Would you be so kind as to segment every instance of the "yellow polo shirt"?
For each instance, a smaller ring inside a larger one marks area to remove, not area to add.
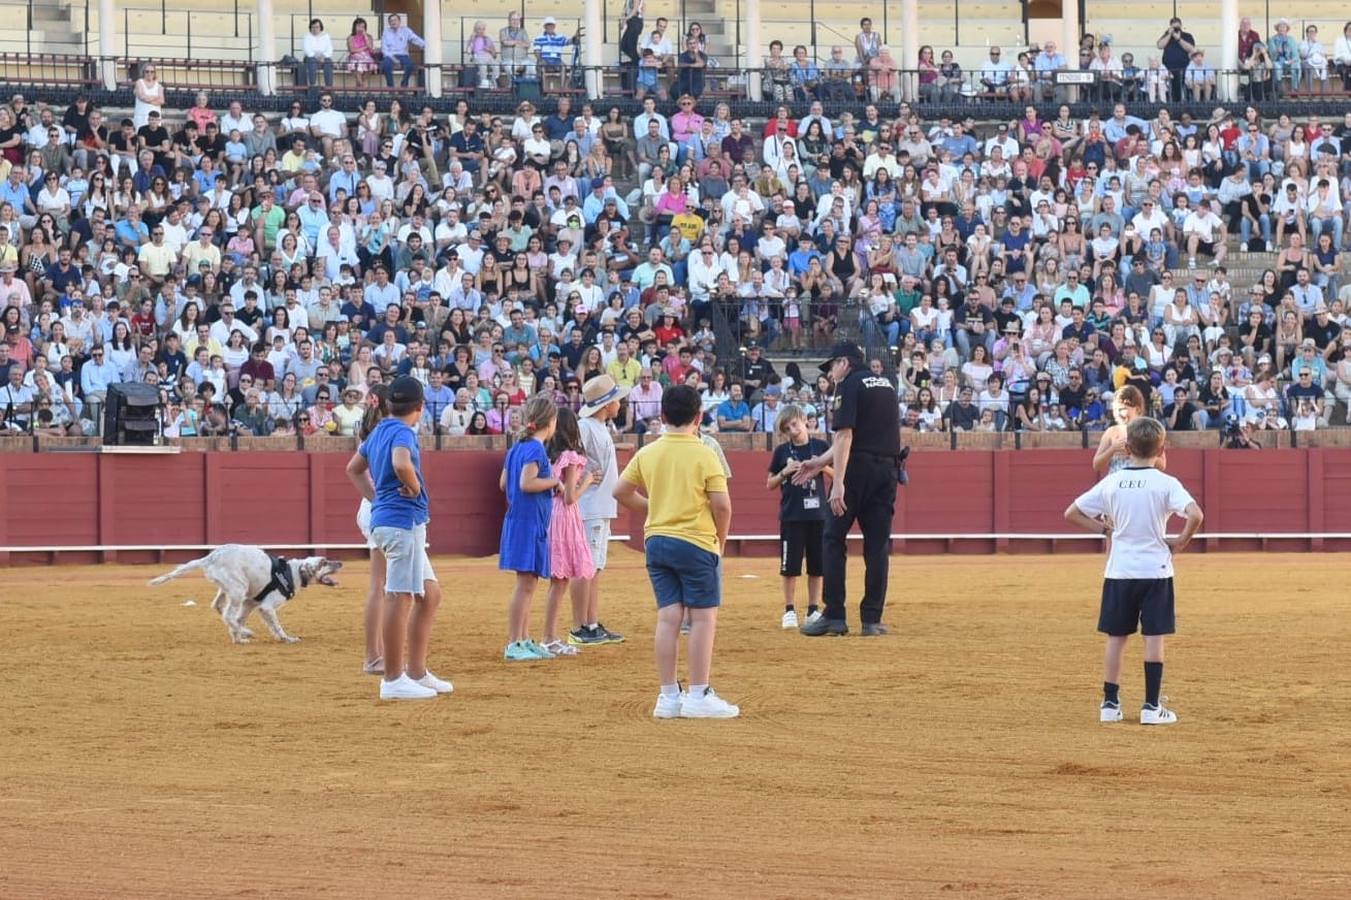
[[[645,537],[664,536],[685,541],[716,554],[721,552],[708,494],[727,493],[727,481],[717,457],[695,434],[669,433],[654,442],[646,445],[634,455],[621,475],[623,479],[641,489],[648,499],[648,511],[645,526]]]
[[[642,367],[638,361],[630,357],[627,361],[622,363],[617,358],[607,366],[606,371],[614,380],[618,386],[626,391],[630,390],[636,385],[640,375]]]

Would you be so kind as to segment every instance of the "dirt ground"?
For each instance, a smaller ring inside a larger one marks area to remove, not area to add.
[[[1101,643],[1094,630],[1101,559],[1087,556],[895,558],[887,639],[806,639],[779,629],[779,587],[772,560],[730,559],[713,683],[744,711],[739,721],[652,721],[651,603],[639,555],[617,550],[606,583],[605,622],[631,639],[568,659],[524,665],[500,662],[508,579],[490,561],[438,560],[448,599],[433,642],[433,669],[455,682],[455,694],[428,703],[377,704],[375,679],[360,674],[364,563],[349,563],[336,590],[311,589],[281,613],[300,644],[230,645],[199,576],[149,590],[152,567],[22,568],[0,572],[0,673],[0,898],[435,897],[1018,897],[1351,897],[1351,744],[1346,657],[1351,621],[1345,559],[1334,555],[1186,556],[1179,568],[1179,635],[1170,646],[1164,688],[1182,722],[1167,730],[1097,723]],[[1132,713],[1142,697],[1139,644],[1129,650],[1122,699]]]

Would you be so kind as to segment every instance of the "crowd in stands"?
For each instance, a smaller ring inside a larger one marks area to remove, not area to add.
[[[1216,98],[1221,79],[1217,64],[1176,16],[1153,43],[1157,52],[1139,60],[1129,51],[1118,53],[1110,36],[1083,35],[1074,57],[1051,41],[1012,53],[991,45],[982,64],[965,71],[949,49],[936,56],[933,46],[921,46],[916,59],[897,59],[869,17],[863,17],[852,47],[832,46],[823,60],[806,44],[771,40],[761,68],[763,96],[774,102],[939,101],[1007,99],[1013,102],[1061,102],[1082,96],[1101,101],[1210,102]],[[1342,91],[1351,90],[1351,21],[1327,44],[1312,22],[1297,36],[1289,20],[1281,18],[1265,40],[1245,16],[1236,36],[1239,90],[1244,101],[1264,102],[1298,91],[1329,93],[1338,82]],[[672,32],[665,17],[644,22],[644,0],[628,0],[620,17],[619,59],[626,87],[640,99],[652,93],[661,102],[684,95],[700,99],[721,62],[710,55],[707,36],[699,21],[690,21],[683,35]],[[505,88],[572,64],[572,37],[560,33],[556,19],[546,16],[534,37],[524,28],[520,13],[511,12],[505,25],[495,30],[485,21],[476,21],[462,48],[466,87]],[[362,89],[370,73],[381,72],[388,87],[395,87],[395,68],[402,69],[401,87],[408,87],[417,67],[409,52],[426,44],[397,14],[389,16],[379,39],[370,34],[365,18],[353,20],[342,64]],[[300,83],[332,87],[337,60],[333,41],[321,19],[314,18],[302,43]],[[1094,81],[1081,89],[1057,83],[1056,72],[1093,72]]]
[[[128,380],[160,385],[167,435],[354,433],[371,384],[409,373],[427,384],[427,433],[488,434],[513,430],[527,397],[542,392],[576,408],[586,379],[605,372],[628,394],[618,428],[640,433],[651,426],[665,386],[690,383],[704,395],[707,429],[770,432],[782,404],[803,407],[813,429],[828,429],[828,384],[768,361],[770,350],[810,354],[846,333],[863,337],[876,371],[894,377],[907,426],[918,430],[1091,429],[1109,421],[1112,392],[1130,383],[1172,428],[1312,428],[1344,423],[1351,398],[1347,200],[1351,192],[1351,119],[1265,117],[1256,105],[1196,121],[1187,113],[1140,120],[1109,100],[1084,120],[1032,98],[1010,121],[926,117],[904,102],[891,120],[870,104],[830,119],[811,80],[793,72],[769,121],[743,121],[686,89],[671,104],[653,90],[632,119],[563,96],[543,111],[523,100],[511,116],[479,114],[462,98],[448,117],[394,98],[346,109],[324,88],[296,99],[281,117],[213,105],[203,93],[189,110],[168,111],[153,65],[141,66],[132,117],[106,116],[82,97],[62,111],[16,96],[0,109],[0,409],[7,430],[76,435],[96,431],[109,384]],[[1235,284],[1227,270],[1244,258],[1270,265],[1259,277]],[[865,21],[855,55],[885,50]],[[718,358],[720,322],[745,350]]]

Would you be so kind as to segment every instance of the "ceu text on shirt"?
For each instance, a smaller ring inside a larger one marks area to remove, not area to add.
[[[1108,475],[1074,502],[1080,511],[1091,517],[1108,516],[1113,524],[1111,547],[1104,577],[1111,579],[1146,579],[1169,578],[1173,576],[1172,553],[1165,540],[1167,520],[1174,515],[1182,516],[1194,500],[1178,479],[1152,468],[1126,467]]]

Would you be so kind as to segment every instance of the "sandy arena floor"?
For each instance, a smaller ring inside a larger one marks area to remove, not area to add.
[[[449,599],[434,640],[433,669],[455,681],[455,695],[424,704],[377,704],[375,679],[359,674],[365,564],[348,564],[338,590],[311,589],[281,615],[302,644],[230,646],[199,576],[148,590],[151,567],[15,568],[0,574],[4,688],[0,703],[0,897],[427,897],[828,897],[1351,897],[1351,753],[1346,656],[1351,624],[1344,557],[1189,555],[1180,566],[1180,635],[1171,646],[1165,688],[1182,722],[1169,730],[1097,723],[1101,642],[1094,632],[1100,559],[1082,556],[898,558],[893,564],[889,639],[806,639],[779,630],[778,584],[772,560],[730,560],[714,682],[745,714],[734,722],[652,721],[651,601],[638,554],[620,550],[608,578],[605,622],[631,640],[555,662],[511,666],[499,661],[508,579],[488,561],[439,560]],[[1133,711],[1142,694],[1138,643],[1129,650],[1123,697]]]

